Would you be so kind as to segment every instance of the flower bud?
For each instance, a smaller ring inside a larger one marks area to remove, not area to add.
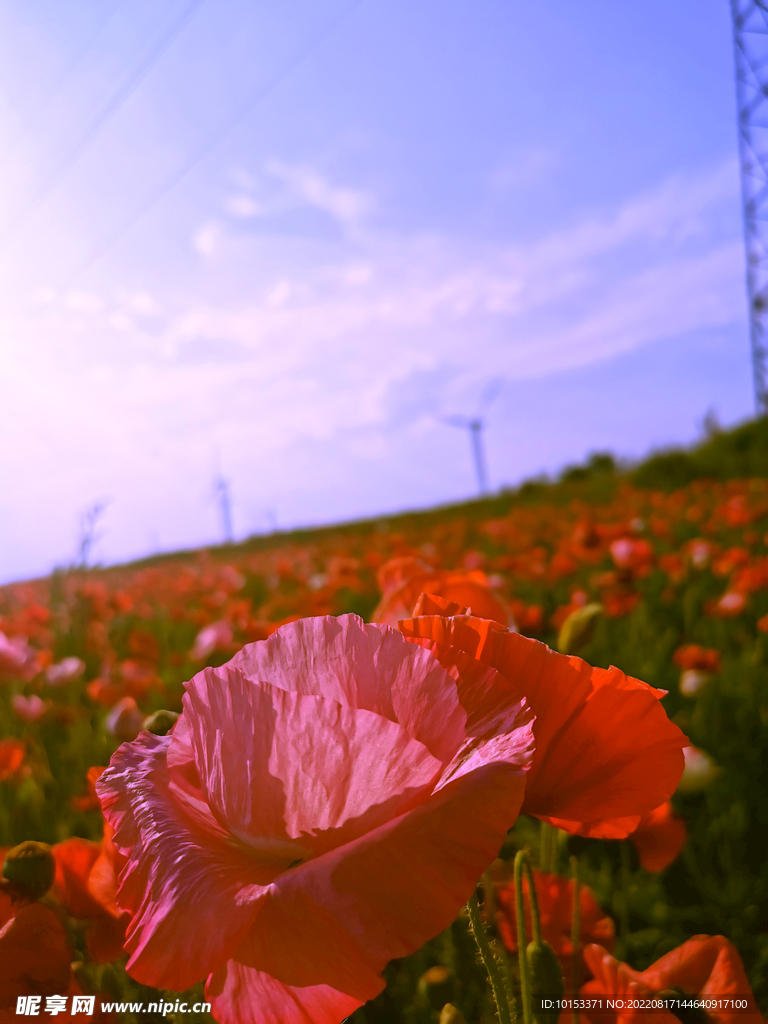
[[[437,965],[430,968],[421,976],[418,985],[419,994],[437,1011],[446,1005],[453,996],[453,977],[447,967]]]
[[[555,1001],[561,999],[564,993],[564,985],[561,967],[553,948],[546,940],[540,942],[532,941],[528,944],[526,951],[531,989],[533,1015],[538,1024],[557,1024],[560,1009],[542,1010],[538,1004],[543,997]]]
[[[442,1009],[439,1020],[439,1024],[466,1024],[465,1019],[460,1010],[450,1003],[447,1003]]]
[[[172,729],[179,717],[178,713],[163,709],[160,709],[149,716],[143,722],[142,729],[159,736],[165,736]]]
[[[685,1000],[684,1007],[689,1004],[695,1002],[680,986],[672,986],[654,993],[653,999],[668,999],[678,1001]],[[705,1010],[693,1006],[682,1011],[685,1017],[687,1024],[707,1024],[711,1019]]]
[[[2,870],[3,877],[13,885],[24,896],[31,899],[37,899],[45,895],[53,883],[56,867],[55,860],[48,844],[34,841],[26,841],[8,850]]]
[[[567,655],[574,654],[584,647],[593,637],[598,620],[603,612],[603,605],[598,602],[592,602],[574,610],[563,623],[558,636],[557,647],[560,652]]]

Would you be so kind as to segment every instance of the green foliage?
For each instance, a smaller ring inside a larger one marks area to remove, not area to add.
[[[676,450],[659,453],[642,462],[633,473],[633,481],[638,487],[659,488],[670,490],[683,486],[698,478],[710,477],[722,480],[734,478],[761,477],[768,476],[768,416],[748,422],[728,432],[716,432],[700,445],[688,451]]]

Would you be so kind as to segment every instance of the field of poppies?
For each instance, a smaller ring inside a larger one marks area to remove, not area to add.
[[[95,1020],[332,1024],[348,1017],[357,1024],[482,1024],[513,1019],[555,1022],[558,1013],[536,1013],[530,993],[601,995],[751,996],[768,1013],[768,430],[762,421],[713,438],[693,452],[658,456],[629,472],[602,455],[560,476],[464,506],[270,537],[113,568],[74,568],[0,589],[0,845],[5,864],[0,893],[0,1021],[16,1019],[17,997],[62,995],[95,994]],[[703,1020],[700,1009],[654,1011],[654,1020]],[[712,1020],[759,1020],[751,1013],[709,1008]],[[618,1013],[590,1016],[588,1008],[572,1018],[613,1024]],[[213,1014],[176,1008],[209,1000]]]

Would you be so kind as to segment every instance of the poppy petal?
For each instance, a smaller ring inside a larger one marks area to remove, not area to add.
[[[237,669],[225,672],[206,670],[189,683],[184,699],[184,717],[191,731],[199,775],[211,809],[228,830],[256,849],[283,860],[280,867],[356,837],[405,812],[430,794],[444,766],[417,740],[410,737],[404,727],[373,712],[339,704],[336,700],[294,692],[248,679]]]
[[[473,891],[478,877],[497,853],[520,804],[524,789],[524,765],[496,764],[479,767],[448,784],[428,802],[351,843],[285,873],[276,880],[259,915],[235,954],[236,959],[293,986],[329,985],[363,1002],[381,990],[379,974],[389,960],[411,953],[449,925]]]
[[[252,920],[267,889],[253,882],[265,873],[257,859],[233,845],[211,817],[207,830],[187,814],[182,802],[176,798],[165,758],[171,738],[142,733],[135,742],[121,746],[96,785],[105,816],[115,830],[114,844],[129,859],[119,878],[118,905],[133,915],[126,933],[125,948],[132,954],[127,966],[132,976],[147,985],[182,990],[198,982],[227,959]],[[222,905],[228,906],[226,932],[211,927],[210,922]]]
[[[261,680],[283,689],[335,699],[341,704],[374,712],[405,727],[410,735],[424,743],[433,755],[443,762],[450,761],[463,740],[465,715],[458,700],[455,687],[439,664],[426,651],[414,656],[412,646],[404,643],[400,631],[378,624],[366,624],[354,614],[303,619],[284,625],[265,641],[247,645],[226,666],[239,669],[249,678]]]
[[[361,1001],[323,985],[300,987],[288,986],[266,974],[230,960],[208,979],[205,990],[205,997],[212,1005],[212,1013],[221,1024],[337,1024],[361,1005]]]
[[[103,909],[90,892],[88,886],[89,877],[93,866],[101,855],[101,844],[88,841],[75,836],[51,847],[56,864],[56,873],[54,883],[54,893],[70,915],[77,918],[89,919],[102,913]]]
[[[678,727],[669,721],[654,688],[615,669],[593,668],[579,658],[560,655],[537,641],[506,630],[494,622],[461,615],[449,617],[435,613],[400,622],[405,637],[428,642],[436,657],[449,669],[457,663],[455,648],[497,670],[509,695],[525,696],[535,715],[536,751],[527,784],[523,812],[544,818],[583,835],[625,835],[637,825],[640,817],[670,797],[682,773],[685,737]],[[439,607],[438,599],[429,596],[433,606]]]
[[[675,860],[687,839],[687,828],[684,820],[674,815],[671,802],[667,801],[649,814],[642,817],[638,827],[629,837],[639,855],[641,866],[646,870],[652,872],[661,872]]]

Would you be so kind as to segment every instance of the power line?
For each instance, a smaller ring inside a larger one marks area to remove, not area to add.
[[[341,13],[316,34],[262,86],[248,98],[238,111],[195,150],[176,173],[172,175],[142,207],[123,222],[117,230],[97,247],[85,262],[66,283],[66,287],[73,284],[137,223],[151,210],[185,177],[264,99],[296,69],[354,10],[362,4],[363,0],[353,0]]]
[[[59,78],[50,93],[37,108],[32,118],[27,120],[26,126],[13,145],[5,154],[3,166],[7,166],[10,160],[33,129],[32,120],[38,120],[61,91],[64,85],[81,63],[105,28],[121,7],[121,2],[118,0],[116,6],[103,18],[99,22],[85,45]]]
[[[204,0],[190,0],[184,6],[180,13],[160,35],[152,42],[138,65],[113,92],[89,126],[59,162],[53,171],[33,195],[28,205],[10,227],[9,232],[15,231],[34,211],[58,185],[81,155],[97,136],[104,125],[127,101],[141,82],[183,29]]]

